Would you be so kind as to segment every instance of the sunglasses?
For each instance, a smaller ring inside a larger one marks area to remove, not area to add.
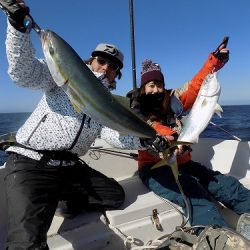
[[[95,58],[100,65],[105,65],[107,64],[109,68],[115,71],[118,71],[119,70],[119,66],[118,65],[114,63],[109,60],[102,57],[97,56],[96,58],[95,56]]]

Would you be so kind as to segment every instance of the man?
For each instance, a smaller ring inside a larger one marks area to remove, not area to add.
[[[8,236],[6,245],[7,249],[48,249],[47,242],[47,232],[49,228],[59,201],[64,199],[71,205],[71,213],[76,214],[83,209],[114,209],[120,206],[124,200],[124,192],[121,186],[114,180],[91,168],[77,157],[86,154],[94,140],[99,136],[111,144],[125,148],[143,148],[142,139],[132,136],[120,136],[118,132],[103,126],[85,114],[77,113],[64,91],[56,85],[50,74],[49,70],[45,61],[35,57],[31,39],[29,32],[23,24],[24,17],[29,15],[29,9],[25,6],[24,2],[19,0],[16,4],[17,11],[9,16],[6,45],[7,55],[9,66],[8,72],[10,77],[19,86],[42,90],[44,94],[36,108],[21,128],[17,132],[15,144],[7,149],[9,155],[6,165],[6,175],[5,180],[8,209]],[[121,70],[123,66],[123,53],[113,44],[99,44],[92,53],[92,57],[87,63],[91,70],[107,88],[111,89],[115,88],[115,79],[121,77]],[[2,0],[0,2],[8,9],[11,5]],[[167,142],[162,138],[162,144]]]

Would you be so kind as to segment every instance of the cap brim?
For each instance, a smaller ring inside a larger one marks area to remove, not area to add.
[[[91,55],[93,57],[98,56],[102,56],[110,60],[118,65],[121,70],[123,68],[123,66],[122,62],[115,57],[105,52],[101,51],[93,51]]]

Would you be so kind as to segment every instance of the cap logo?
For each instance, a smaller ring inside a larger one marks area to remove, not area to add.
[[[112,46],[106,45],[106,49],[105,47],[104,52],[106,52],[114,56],[118,56],[119,53],[117,49]]]

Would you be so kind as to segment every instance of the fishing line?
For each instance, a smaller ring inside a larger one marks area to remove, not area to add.
[[[218,125],[217,125],[214,123],[210,121],[210,124],[214,126],[219,129],[228,134],[234,138],[238,141],[242,141],[243,140],[238,137],[232,134]]]

